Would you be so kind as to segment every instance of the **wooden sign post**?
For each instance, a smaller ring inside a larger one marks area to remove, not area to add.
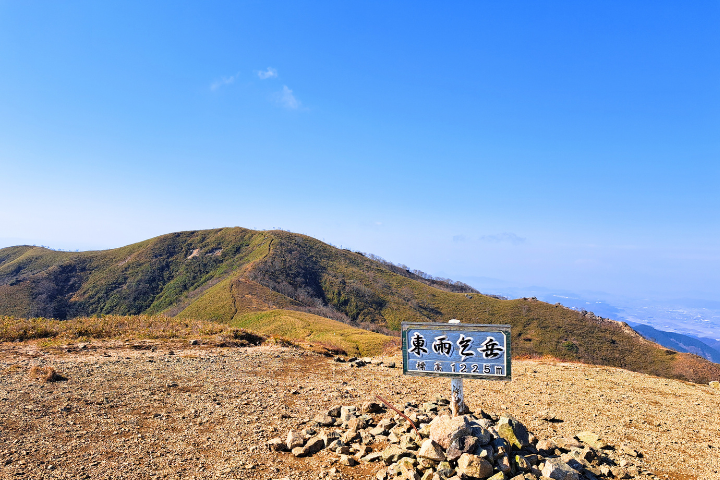
[[[503,380],[511,380],[511,341],[509,325],[488,325],[460,324],[459,320],[452,319],[448,324],[439,323],[402,322],[403,374],[410,375],[440,376],[451,377],[451,409],[454,416],[466,413],[467,409],[464,399],[463,378]]]

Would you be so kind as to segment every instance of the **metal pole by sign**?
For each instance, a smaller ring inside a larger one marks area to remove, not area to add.
[[[451,403],[450,405],[453,417],[467,413],[467,407],[464,401],[463,378],[451,378]],[[452,319],[447,323],[454,324],[461,324],[460,320],[456,319]]]

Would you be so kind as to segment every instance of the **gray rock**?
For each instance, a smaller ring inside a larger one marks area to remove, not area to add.
[[[518,449],[521,449],[530,445],[529,433],[524,425],[515,419],[506,417],[501,417],[497,429],[500,436],[506,440],[509,444]]]
[[[277,437],[272,439],[267,442],[268,448],[272,451],[280,452],[289,450],[287,449],[286,443],[279,437]]]
[[[597,458],[597,456],[594,450],[586,446],[583,450],[573,449],[569,454],[565,454],[562,456],[568,455],[575,460],[579,462],[584,465],[590,465],[591,462]]]
[[[436,471],[440,476],[444,478],[448,478],[452,477],[455,473],[455,469],[451,466],[449,462],[445,461],[439,463]]]
[[[461,479],[483,479],[491,476],[493,472],[493,467],[487,460],[472,454],[467,453],[463,453],[457,461],[457,471]]]
[[[426,439],[422,444],[419,451],[418,450],[417,456],[438,462],[446,461],[446,456],[441,446],[436,442],[431,439]]]
[[[585,446],[577,440],[573,438],[560,438],[555,441],[558,448],[569,451],[574,448],[581,449]]]
[[[631,478],[631,476],[627,470],[622,467],[616,466],[611,466],[610,470],[613,476],[618,479],[627,479]]]
[[[342,443],[346,444],[350,444],[359,439],[360,439],[360,435],[357,430],[353,429],[351,429],[346,431],[342,434],[341,439]]]
[[[401,458],[414,456],[414,454],[410,451],[402,449],[396,445],[389,445],[382,453],[382,458],[386,465],[390,465],[397,462]]]
[[[420,477],[415,467],[417,463],[413,458],[406,457],[399,460],[398,463],[400,471],[405,479],[412,480],[419,480]]]
[[[492,426],[493,426],[493,421],[487,418],[481,418],[475,421],[480,426],[486,429],[487,429]]]
[[[579,432],[576,436],[576,438],[585,444],[597,450],[608,448],[608,444],[602,441],[598,435],[592,432],[585,431],[583,432]]]
[[[438,415],[430,424],[430,438],[439,444],[446,450],[455,438],[470,435],[472,427],[472,420],[466,415],[455,417],[451,417],[447,415]]]
[[[336,441],[340,439],[340,435],[338,432],[334,431],[327,431],[323,430],[318,436],[322,439],[324,440],[326,449],[330,445]]]
[[[491,432],[486,428],[478,424],[472,426],[470,435],[477,438],[479,445],[487,445],[493,440],[493,436]]]
[[[410,450],[417,450],[419,447],[415,440],[417,437],[413,435],[406,434],[401,437],[399,445],[401,449]]]
[[[446,451],[446,456],[448,461],[454,461],[461,457],[465,453],[473,454],[480,445],[477,438],[473,436],[462,436],[454,439]]]
[[[287,435],[286,444],[288,450],[292,451],[294,448],[303,446],[305,442],[305,436],[300,433],[293,430],[290,430]]]
[[[587,462],[584,462],[575,457],[572,453],[565,453],[560,456],[560,460],[561,460],[568,465],[579,472],[583,471],[585,466],[587,465]],[[579,450],[574,450],[577,452]]]
[[[548,410],[545,410],[538,412],[537,417],[545,421],[552,422],[561,421],[554,413]]]
[[[643,455],[642,454],[633,448],[627,445],[621,445],[620,447],[620,451],[625,454],[634,457],[640,457]]]
[[[433,480],[434,476],[437,475],[436,473],[431,470],[425,470],[421,478],[421,480]],[[439,480],[439,478],[441,477],[437,476]]]
[[[374,443],[375,439],[375,437],[365,430],[360,430],[362,431],[359,431],[361,439],[362,444],[370,444]]]
[[[513,469],[508,456],[506,455],[502,455],[496,459],[496,465],[498,469],[506,475],[510,475],[513,471]]]
[[[342,406],[341,409],[340,414],[340,418],[343,422],[347,422],[349,421],[356,416],[356,410],[357,410],[355,406]]]
[[[374,462],[382,460],[382,453],[378,452],[373,452],[361,457],[361,460],[365,462]]]
[[[422,424],[424,425],[419,426],[419,431],[420,435],[424,438],[429,438],[430,434],[430,424],[428,423]]]
[[[503,437],[497,437],[499,438],[494,438],[491,444],[494,449],[497,456],[508,454],[510,451],[510,445]]]
[[[347,466],[353,466],[357,464],[357,462],[353,457],[346,455],[341,455],[339,461],[340,464]]]
[[[542,471],[543,476],[556,480],[579,480],[580,478],[578,472],[558,458],[549,458],[545,463],[545,465]]]
[[[378,413],[384,411],[384,406],[380,403],[372,401],[367,401],[362,404],[361,409],[361,413]]]
[[[557,450],[557,444],[551,440],[540,440],[536,445],[537,450],[543,455],[547,455],[553,453],[556,448]]]
[[[378,422],[377,426],[385,429],[388,430],[392,429],[395,425],[395,423],[392,419],[388,418],[385,418]]]
[[[421,470],[426,470],[430,469],[434,472],[439,462],[438,461],[434,461],[427,458],[419,457],[417,457],[418,469]]]
[[[489,445],[481,445],[476,448],[475,452],[468,452],[487,459],[490,463],[494,463],[494,458],[495,458],[493,446]]]
[[[325,448],[325,442],[323,438],[317,436],[309,439],[302,448],[302,454],[297,456],[309,456],[314,454]]]
[[[531,468],[531,464],[530,463],[524,456],[520,455],[516,455],[514,458],[515,464],[516,465],[518,469],[522,470],[524,472],[529,472]]]
[[[368,427],[368,423],[366,419],[362,417],[355,417],[350,419],[347,423],[347,428],[350,429],[359,430],[364,429]]]
[[[320,425],[325,427],[334,425],[335,420],[331,416],[324,414],[319,414],[314,417],[314,421]]]

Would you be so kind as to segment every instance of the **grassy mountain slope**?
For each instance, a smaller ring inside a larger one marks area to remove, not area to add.
[[[240,317],[233,325],[242,328],[271,336],[288,338],[294,341],[302,341],[326,346],[330,349],[340,349],[349,355],[357,355],[364,356],[381,354],[390,347],[399,345],[399,339],[352,327],[343,323],[330,319],[303,312],[283,310],[272,310],[264,312],[249,313]]]
[[[59,252],[37,247],[14,247],[0,250],[0,298],[5,299],[0,306],[3,314],[28,317],[50,317],[63,319],[86,315],[158,313],[176,305],[247,266],[267,254],[269,239],[262,233],[238,228],[217,230],[173,233],[117,249],[89,252]]]
[[[697,357],[668,350],[644,339],[624,324],[530,299],[504,300],[480,294],[464,284],[435,279],[365,254],[335,248],[313,238],[282,231],[255,231],[238,228],[168,234],[118,249],[94,252],[58,252],[36,247],[15,247],[0,250],[0,315],[65,318],[105,314],[135,315],[163,313],[181,318],[211,320],[263,331],[302,330],[298,325],[321,324],[325,317],[368,330],[389,333],[398,330],[402,321],[441,321],[457,318],[468,323],[512,324],[514,355],[527,357],[548,356],[568,360],[609,365],[652,374],[703,382],[720,377],[720,367]],[[298,315],[298,310],[315,316]]]

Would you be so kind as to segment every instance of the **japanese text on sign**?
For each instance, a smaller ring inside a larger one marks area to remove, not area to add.
[[[510,379],[510,327],[505,325],[441,324],[417,323],[402,323],[403,343],[403,369],[405,374]]]

